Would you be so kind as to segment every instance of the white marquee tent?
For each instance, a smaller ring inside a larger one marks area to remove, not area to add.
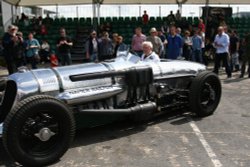
[[[175,4],[178,2],[185,2],[185,4],[204,4],[208,3],[213,4],[231,4],[229,5],[238,4],[250,4],[250,1],[248,0],[103,0],[103,4]],[[92,4],[93,2],[93,0],[47,0],[3,0],[13,5],[22,6],[33,6],[52,5],[65,5],[84,4]],[[99,0],[94,0],[97,1]]]

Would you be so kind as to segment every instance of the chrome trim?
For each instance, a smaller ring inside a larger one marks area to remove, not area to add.
[[[54,68],[54,72],[55,72],[57,76],[62,90],[68,90],[73,89],[90,87],[97,86],[104,86],[111,85],[112,81],[111,82],[111,78],[103,78],[99,79],[89,80],[74,82],[71,81],[70,78],[71,75],[85,74],[88,73],[107,72],[109,71],[103,64],[99,63],[86,63],[88,64],[83,64],[70,66]]]
[[[185,61],[176,60],[174,61],[162,62],[158,63],[160,67],[162,72],[162,76],[173,76],[171,77],[182,75],[192,75],[196,76],[197,75],[199,71],[203,71],[207,69],[206,68],[203,64],[201,64]]]
[[[98,86],[100,87],[96,87],[81,89],[75,89],[68,91],[62,92],[64,93],[59,94],[57,98],[64,101],[68,104],[72,105],[73,104],[84,103],[96,100],[98,100],[111,97],[124,91],[121,87],[115,86]]]
[[[3,129],[3,123],[1,123],[0,126],[0,137],[2,137]]]
[[[39,85],[39,91],[42,92],[56,91],[59,90],[59,83],[56,75],[53,70],[49,69],[36,69],[38,70],[33,70],[31,71],[37,81]]]

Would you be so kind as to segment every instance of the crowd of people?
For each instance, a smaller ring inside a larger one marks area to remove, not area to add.
[[[168,20],[159,27],[151,27],[148,36],[143,33],[143,26],[149,24],[150,20],[146,10],[142,17],[142,27],[136,27],[133,35],[131,35],[131,44],[124,43],[124,37],[116,32],[112,32],[112,24],[108,23],[100,26],[99,31],[91,30],[90,35],[85,44],[86,55],[86,59],[92,62],[98,62],[117,57],[117,52],[124,51],[131,51],[140,56],[142,60],[147,60],[159,61],[160,58],[175,59],[183,59],[208,65],[210,59],[214,59],[214,72],[218,74],[219,68],[225,68],[228,78],[231,78],[232,72],[241,70],[240,77],[244,77],[246,66],[248,62],[248,73],[250,78],[250,37],[249,33],[242,39],[239,38],[236,30],[231,30],[222,19],[217,25],[209,16],[206,25],[200,18],[198,25],[187,25],[182,22],[181,15],[179,11],[175,14],[171,11],[169,15],[165,18]],[[72,64],[71,57],[71,48],[73,44],[72,40],[68,37],[64,28],[60,28],[60,37],[57,42],[57,55],[51,52],[50,46],[46,40],[43,40],[41,44],[34,38],[34,34],[37,33],[38,29],[30,33],[27,40],[23,39],[22,33],[18,31],[18,27],[11,25],[2,40],[3,54],[7,64],[8,70],[10,74],[16,72],[18,67],[28,64],[35,70],[39,62],[51,61],[51,66],[55,67],[59,65],[57,56],[61,58],[60,59],[61,65],[68,65]],[[47,33],[46,28],[49,24],[44,25],[39,18],[35,25],[40,25],[40,33]],[[21,16],[24,22],[27,19],[23,16]],[[242,60],[242,65],[240,65],[240,57]],[[46,21],[50,22],[49,17]]]
[[[1,42],[3,50],[2,54],[5,60],[9,74],[17,72],[19,67],[25,66],[29,64],[32,69],[36,69],[39,63],[43,64],[46,62],[50,62],[52,67],[55,67],[59,65],[58,58],[59,57],[55,55],[55,51],[51,51],[50,45],[45,39],[40,43],[38,39],[34,38],[34,32],[29,33],[26,40],[24,38],[22,32],[18,31],[18,27],[14,25],[10,25],[7,32],[4,35]],[[66,31],[63,27],[60,30],[60,36],[57,42],[57,54],[60,55],[60,59],[61,65],[68,65],[72,64],[71,57],[71,48],[73,45],[71,38],[66,35]]]

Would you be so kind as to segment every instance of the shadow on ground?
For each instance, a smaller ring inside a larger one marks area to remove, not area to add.
[[[169,122],[170,124],[178,126],[179,125],[185,124],[189,122],[189,118],[188,120],[187,117],[192,117],[194,121],[199,121],[200,119],[195,117],[193,114],[187,112],[181,111],[176,111],[160,116],[159,116],[145,123],[136,124],[129,121],[116,122],[111,124],[90,128],[77,130],[75,138],[72,144],[71,143],[71,148],[79,147],[88,145],[102,142],[120,138],[129,136],[133,134],[139,133],[145,131],[148,127],[164,122]],[[0,139],[0,166],[13,167],[20,166],[12,160],[12,159],[5,150],[2,143],[2,139]]]

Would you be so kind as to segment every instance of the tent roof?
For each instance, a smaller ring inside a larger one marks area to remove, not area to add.
[[[92,2],[92,0],[47,0],[3,0],[9,3],[14,5],[27,6],[36,6],[41,5],[39,6],[46,5],[65,5],[84,4],[91,4]],[[104,0],[103,3],[104,4],[176,4],[176,2],[177,0]],[[248,0],[237,0],[239,1],[233,0],[209,0],[209,3],[212,4],[250,4],[250,1]],[[187,0],[186,4],[205,4],[206,2],[206,0]]]

